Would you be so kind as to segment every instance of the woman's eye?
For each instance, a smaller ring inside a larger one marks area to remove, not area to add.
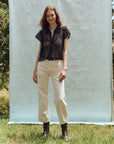
[[[49,15],[51,16],[47,15],[46,16],[47,18],[52,17],[55,15],[53,14]]]

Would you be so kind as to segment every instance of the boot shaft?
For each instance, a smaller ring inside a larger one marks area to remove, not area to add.
[[[49,130],[49,122],[45,123],[43,123],[43,127],[45,133],[45,130],[48,134]]]
[[[62,130],[62,134],[64,134],[64,132],[67,132],[67,123],[61,125]]]
[[[62,131],[62,138],[66,141],[70,140],[69,139],[67,128],[67,123],[61,125]]]

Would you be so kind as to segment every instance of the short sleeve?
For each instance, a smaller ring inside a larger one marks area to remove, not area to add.
[[[35,36],[35,38],[36,38],[40,41],[42,41],[42,32],[44,31],[40,30]]]
[[[64,27],[63,28],[63,38],[64,40],[67,36],[69,40],[71,34],[68,28],[66,26]]]

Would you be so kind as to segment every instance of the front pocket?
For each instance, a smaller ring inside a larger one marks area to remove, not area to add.
[[[61,71],[62,69],[62,61],[60,60],[58,60],[57,65],[57,66]]]

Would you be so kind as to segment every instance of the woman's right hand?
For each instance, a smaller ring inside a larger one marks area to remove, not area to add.
[[[33,75],[33,80],[37,85],[37,70],[34,70]]]

